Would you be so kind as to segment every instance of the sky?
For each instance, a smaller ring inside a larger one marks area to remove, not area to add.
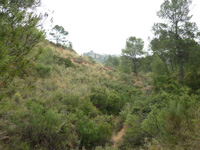
[[[55,12],[51,15],[53,18],[53,24],[49,24],[47,23],[45,28],[51,28],[55,25],[59,25],[64,26],[65,30],[69,32],[67,39],[72,42],[74,48],[77,53],[82,54],[85,52],[93,51],[100,54],[121,54],[121,50],[125,47],[126,39],[131,36],[143,39],[145,43],[145,50],[148,50],[148,46],[149,42],[148,37],[153,38],[152,28],[153,24],[162,21],[156,16],[156,12],[160,10],[160,6],[165,0],[42,0],[43,8],[49,9]],[[196,22],[200,30],[200,0],[194,0],[191,9],[191,13],[193,17],[192,21]]]

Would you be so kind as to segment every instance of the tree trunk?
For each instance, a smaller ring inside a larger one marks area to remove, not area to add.
[[[179,63],[180,75],[180,82],[182,86],[183,84],[184,75],[183,64],[183,54],[180,47],[180,40],[179,42],[180,38],[179,40],[178,29],[178,20],[175,25],[176,32],[176,36],[175,36],[177,44],[176,43],[176,48],[178,52],[178,59]]]
[[[181,82],[180,80],[181,84],[182,85],[183,85],[184,75],[183,62],[183,58],[181,52],[180,52],[179,56],[179,60],[180,74],[180,78]]]
[[[170,62],[171,66],[172,73],[174,73],[174,64],[171,62],[173,61]]]
[[[136,59],[132,59],[132,61],[134,66],[133,70],[134,68],[134,72],[137,77],[138,75],[137,70]]]

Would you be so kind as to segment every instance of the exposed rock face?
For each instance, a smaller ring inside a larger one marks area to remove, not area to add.
[[[103,63],[101,62],[103,62],[107,59],[109,55],[105,54],[98,54],[91,50],[90,52],[84,53],[83,54],[83,55],[88,57],[92,57],[95,61]],[[113,54],[113,56],[114,56],[114,55]]]

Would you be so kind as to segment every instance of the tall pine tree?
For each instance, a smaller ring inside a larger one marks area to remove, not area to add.
[[[154,24],[153,29],[154,33],[156,37],[151,41],[152,49],[161,56],[165,59],[166,63],[170,63],[174,66],[175,64],[178,64],[180,73],[180,78],[181,84],[183,84],[184,76],[184,67],[185,59],[186,61],[188,55],[188,51],[187,42],[190,41],[194,41],[194,40],[198,35],[198,30],[196,24],[190,21],[192,17],[189,13],[190,11],[190,6],[192,2],[191,0],[165,0],[163,4],[161,5],[160,9],[161,10],[157,12],[158,17],[165,20],[166,23],[160,23]],[[174,67],[173,68],[172,66],[172,71],[174,68]]]
[[[137,62],[138,61],[137,57],[142,55],[143,54],[144,54],[143,48],[144,46],[144,41],[142,39],[134,37],[129,37],[126,42],[126,48],[122,50],[122,56],[127,58],[131,60],[133,65],[133,70],[136,76],[138,75]]]

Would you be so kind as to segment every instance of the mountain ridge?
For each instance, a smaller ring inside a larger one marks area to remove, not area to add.
[[[90,52],[86,52],[81,55],[85,56],[90,57],[94,59],[96,61],[101,63],[105,62],[105,61],[109,56],[116,57],[120,57],[120,55],[112,54],[103,54],[95,53],[92,49]]]

